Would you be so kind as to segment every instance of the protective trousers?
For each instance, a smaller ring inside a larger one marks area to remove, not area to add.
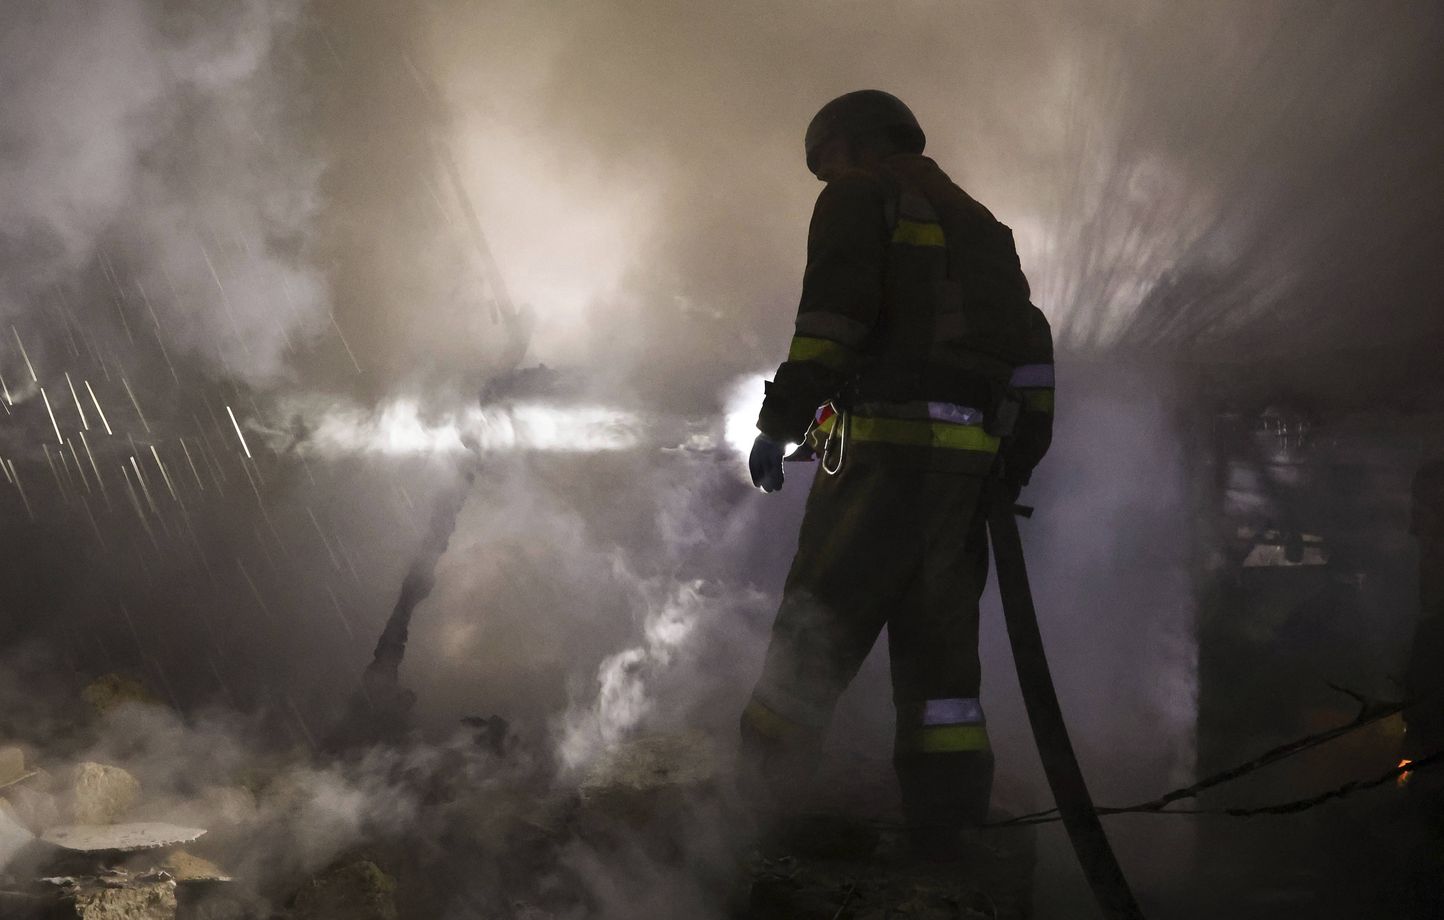
[[[894,760],[906,817],[913,829],[951,829],[985,819],[991,787],[992,757],[979,701],[978,607],[988,568],[985,516],[980,507],[983,477],[916,462],[920,452],[900,445],[862,444],[851,448],[835,476],[820,469],[807,502],[798,547],[785,587],[761,677],[742,718],[743,789],[784,803],[813,769],[835,702],[857,672],[884,626],[888,628],[892,683],[897,719]]]

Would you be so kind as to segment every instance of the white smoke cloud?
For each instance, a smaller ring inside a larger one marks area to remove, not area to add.
[[[0,55],[0,208],[8,216],[0,234],[0,314],[38,342],[57,325],[44,314],[57,312],[83,336],[159,342],[167,363],[192,354],[230,376],[263,381],[282,373],[287,350],[315,329],[325,314],[323,284],[305,260],[305,235],[316,209],[320,162],[305,146],[285,51],[300,25],[301,2],[202,4],[180,12],[146,0],[119,0],[101,5],[21,0],[7,7]],[[80,279],[90,271],[101,289],[86,290]]]

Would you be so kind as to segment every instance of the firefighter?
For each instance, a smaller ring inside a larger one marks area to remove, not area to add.
[[[950,847],[959,828],[985,819],[994,765],[979,697],[978,618],[988,564],[982,495],[989,476],[999,477],[1004,496],[1015,498],[1051,440],[1054,380],[1052,339],[1047,320],[1032,303],[1010,229],[960,188],[923,151],[926,137],[909,107],[891,94],[867,89],[833,99],[818,112],[804,135],[807,166],[824,184],[812,215],[800,305],[787,358],[768,384],[749,463],[754,484],[768,492],[781,488],[788,444],[815,451],[819,464],[760,678],[742,716],[741,776],[744,790],[761,809],[776,815],[815,766],[834,705],[886,625],[896,714],[894,765],[913,842],[923,848]]]
[[[1424,756],[1444,748],[1444,679],[1444,669],[1439,666],[1444,657],[1444,458],[1424,465],[1417,473],[1412,484],[1411,520],[1410,530],[1418,542],[1420,566],[1419,570],[1420,614],[1414,637],[1408,674],[1409,692],[1421,698],[1421,702],[1406,712],[1407,727],[1406,748],[1410,757]]]

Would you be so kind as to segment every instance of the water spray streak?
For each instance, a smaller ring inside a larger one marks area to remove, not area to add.
[[[230,406],[226,404],[225,408],[237,434],[239,440],[247,458],[251,460],[252,456],[243,433]]]
[[[44,388],[40,386],[40,392],[58,441],[63,444],[64,440],[55,417],[54,412]]]
[[[83,429],[89,431],[89,425],[82,405],[70,375],[67,371],[65,374],[66,381],[72,395],[81,423]]]
[[[38,378],[26,350],[15,326],[12,323],[12,332],[24,360],[33,382],[38,383]]]
[[[113,432],[103,411],[92,387],[88,380],[85,380],[85,386],[90,395],[98,415],[106,431],[107,435],[113,435]]]

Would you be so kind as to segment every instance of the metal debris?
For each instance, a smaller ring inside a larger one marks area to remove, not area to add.
[[[195,841],[207,832],[203,829],[179,826],[160,822],[138,822],[112,825],[64,825],[50,828],[41,835],[41,840],[52,845],[72,852],[91,853],[114,852],[135,852],[181,845]]]

